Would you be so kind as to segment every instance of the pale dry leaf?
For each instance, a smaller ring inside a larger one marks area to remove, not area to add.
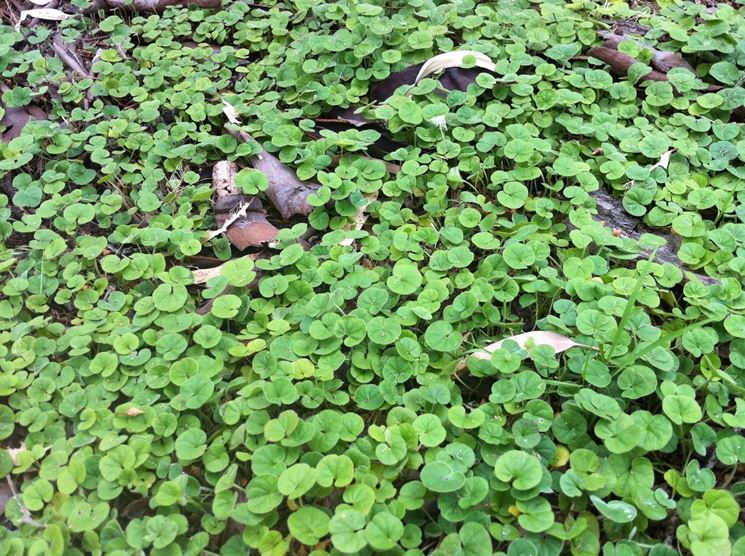
[[[548,345],[552,347],[556,353],[560,353],[574,347],[582,347],[594,349],[584,344],[578,343],[571,339],[558,333],[546,331],[532,331],[508,337],[487,346],[483,349],[472,354],[472,356],[481,359],[490,359],[493,352],[501,348],[504,341],[511,340],[515,342],[523,349],[529,344],[533,346],[542,345]]]
[[[366,210],[370,203],[371,203],[377,199],[377,193],[366,197],[367,201],[364,205],[358,208],[353,220],[353,225],[345,227],[347,231],[354,230],[361,230],[368,218]],[[342,246],[351,246],[355,239],[350,238],[346,238],[338,243]]]
[[[226,263],[211,268],[197,269],[192,270],[194,284],[201,284],[205,283],[215,276],[221,275],[222,269]],[[245,257],[254,260],[258,259],[258,254],[252,254]],[[234,261],[241,260],[243,258],[233,259]]]
[[[14,465],[18,463],[16,458],[18,454],[26,450],[25,442],[21,442],[21,444],[16,448],[7,448],[6,451],[10,457]]]
[[[243,202],[238,208],[224,223],[220,228],[209,233],[205,241],[209,241],[213,239],[221,234],[226,232],[232,223],[241,218],[246,216],[247,211],[250,204],[249,202]]]
[[[671,154],[674,152],[674,149],[671,149],[662,154],[659,161],[651,166],[650,170],[659,167],[666,169],[668,168]]]
[[[41,8],[38,9],[25,10],[21,11],[19,19],[15,27],[16,31],[20,30],[21,24],[24,20],[32,18],[51,21],[62,21],[73,16],[57,9]]]
[[[433,57],[423,64],[418,73],[415,80],[415,84],[429,75],[451,68],[464,66],[464,60],[466,56],[473,56],[475,59],[475,66],[494,72],[496,70],[496,66],[488,56],[480,52],[467,50],[444,53]]]
[[[220,266],[210,268],[198,269],[192,270],[194,284],[202,284],[208,282],[212,278],[221,274],[222,265],[218,265]]]
[[[223,106],[223,112],[230,123],[236,125],[240,125],[241,123],[237,112],[235,108],[225,100],[222,100]]]
[[[45,6],[51,2],[53,0],[28,0],[29,2],[38,6]]]

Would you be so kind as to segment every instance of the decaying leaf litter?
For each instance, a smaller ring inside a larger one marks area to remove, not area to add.
[[[743,15],[732,6],[662,3],[651,13],[624,4],[506,3],[468,7],[445,3],[394,7],[342,3],[106,2],[84,6],[14,1],[9,21],[17,30],[4,46],[0,173],[7,202],[0,314],[7,324],[4,336],[3,470],[8,483],[2,540],[62,554],[62,546],[81,553],[257,553],[571,554],[737,554],[745,547],[740,516],[745,338],[741,278],[742,84]]]

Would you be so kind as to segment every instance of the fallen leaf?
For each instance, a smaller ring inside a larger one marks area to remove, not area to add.
[[[377,193],[376,193],[366,197],[367,201],[364,205],[358,208],[351,225],[345,228],[347,231],[352,230],[361,230],[367,219],[367,215],[366,210],[370,203],[371,203],[377,199]],[[338,243],[342,246],[348,246],[353,244],[354,240],[353,238],[346,238]]]
[[[139,12],[159,12],[170,6],[197,6],[203,8],[218,8],[221,4],[221,0],[104,0],[109,7],[118,9],[121,8],[130,8]]]
[[[432,74],[448,69],[457,67],[460,68],[464,66],[466,57],[475,57],[475,66],[492,72],[496,72],[496,66],[488,56],[480,52],[468,50],[444,53],[437,55],[431,58],[424,63],[419,70],[413,82],[417,83],[422,79]]]
[[[279,230],[268,221],[261,202],[258,198],[253,197],[245,204],[248,198],[244,195],[226,197],[217,201],[215,206],[216,218],[219,225],[225,219],[221,228],[228,227],[225,231],[228,240],[241,251],[252,246],[259,246],[271,241],[277,236]],[[235,213],[229,212],[237,208]],[[230,215],[226,217],[226,213]]]
[[[547,331],[533,331],[508,337],[491,344],[481,350],[474,353],[470,356],[481,359],[490,359],[493,352],[501,348],[503,343],[507,340],[515,341],[521,348],[525,348],[529,344],[534,346],[541,345],[548,345],[552,347],[556,353],[560,353],[574,347],[583,347],[593,349],[592,347],[584,344],[578,343],[571,339],[558,333]]]
[[[56,9],[44,8],[40,8],[36,9],[26,10],[21,11],[19,19],[15,27],[16,31],[20,30],[21,24],[24,20],[31,18],[52,21],[62,21],[71,17],[72,17],[72,14],[68,14]]]
[[[437,79],[445,90],[465,90],[483,70],[495,71],[496,67],[489,57],[479,52],[466,50],[446,53],[435,56],[424,62],[412,65],[390,75],[382,81],[371,87],[368,97],[373,103],[382,103],[392,96],[399,87],[406,85],[413,85],[425,77],[437,72],[441,72]],[[354,108],[334,109],[322,118],[315,120],[320,126],[338,132],[353,128],[362,128],[367,127],[381,132],[381,137],[369,148],[370,152],[376,151],[380,156],[390,153],[403,146],[385,136],[385,130],[366,118]],[[469,55],[475,56],[476,62],[474,68],[463,68],[464,58]]]
[[[16,448],[6,448],[6,451],[10,457],[14,465],[18,463],[16,458],[18,454],[26,450],[25,442],[21,442],[21,444]]]
[[[53,0],[28,0],[29,2],[38,6],[45,6],[51,2]]]
[[[439,56],[435,56],[434,58],[393,73],[370,89],[370,100],[380,103],[391,97],[400,86],[407,85],[413,85],[423,77],[419,77],[426,65],[430,63],[430,68],[435,68],[441,63],[435,61]],[[437,79],[444,89],[448,91],[465,91],[471,83],[475,81],[479,74],[483,73],[484,67],[466,68],[456,65],[445,68],[443,64],[442,72]],[[432,69],[427,75],[440,70]],[[461,63],[464,56],[460,56]],[[459,51],[462,53],[471,51]],[[350,117],[349,113],[344,115]],[[482,60],[486,66],[486,61]]]
[[[238,114],[234,106],[230,104],[224,99],[222,100],[223,106],[223,112],[230,123],[237,125],[241,124]]]
[[[222,269],[226,263],[224,263],[215,267],[200,269],[196,269],[192,270],[194,284],[203,284],[213,277],[221,275]],[[254,260],[258,259],[258,254],[252,254],[245,257]],[[233,259],[233,261],[242,259]]]
[[[671,149],[662,154],[659,161],[650,167],[650,170],[659,167],[666,169],[668,168],[671,154],[674,152],[674,149]]]
[[[0,134],[0,141],[7,143],[21,134],[23,128],[30,119],[34,119],[43,120],[47,118],[47,113],[42,109],[35,105],[29,105],[21,107],[5,107],[0,101],[0,105],[4,110],[4,114],[0,120],[0,128],[4,128],[5,132]],[[0,81],[0,93],[5,93],[11,89]]]
[[[8,503],[14,496],[14,494],[7,481],[2,481],[0,484],[0,515],[4,516],[6,507]]]
[[[79,58],[75,49],[74,44],[69,45],[65,44],[61,34],[57,33],[54,37],[52,43],[52,48],[65,65],[83,78],[87,78],[91,77],[89,73],[84,68]]]

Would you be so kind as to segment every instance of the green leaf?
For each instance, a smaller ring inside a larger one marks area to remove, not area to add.
[[[372,520],[365,526],[365,538],[370,546],[374,549],[380,551],[384,551],[393,549],[401,538],[404,532],[404,526],[400,519],[387,512],[379,512],[373,516]]]
[[[637,515],[637,509],[630,504],[619,500],[613,500],[606,502],[596,496],[591,495],[590,499],[598,510],[607,518],[616,523],[627,523],[633,521]]]
[[[366,521],[363,514],[353,509],[348,509],[335,512],[329,523],[329,530],[334,547],[339,551],[345,554],[358,554],[367,544],[366,533],[365,529],[366,525]]]
[[[280,494],[286,496],[290,499],[295,499],[301,497],[316,484],[317,470],[304,463],[298,463],[289,467],[280,474],[277,483],[277,488]]]
[[[514,488],[521,490],[527,490],[533,488],[541,481],[542,475],[542,466],[537,457],[524,451],[514,450],[509,450],[500,456],[495,463],[494,471],[497,478],[505,482],[511,483]]]
[[[465,483],[466,478],[463,472],[459,470],[453,463],[442,461],[437,461],[427,464],[422,468],[421,475],[421,480],[425,487],[432,491],[441,493],[458,491]]]
[[[199,429],[190,429],[181,433],[177,438],[175,442],[176,455],[179,460],[187,461],[192,461],[198,459],[206,450],[206,444],[207,436],[205,432]]]
[[[289,516],[287,523],[291,535],[301,543],[310,546],[317,544],[324,537],[329,533],[329,528],[330,518],[325,512],[318,508],[311,506],[304,506]]]

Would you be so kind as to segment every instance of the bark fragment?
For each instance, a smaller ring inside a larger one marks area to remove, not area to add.
[[[222,161],[213,166],[213,184],[217,197],[215,203],[215,219],[220,228],[210,234],[210,238],[224,231],[229,241],[240,250],[253,246],[259,246],[275,238],[278,231],[267,219],[261,201],[257,198],[244,195],[239,192],[235,184],[235,177],[237,173],[237,167],[234,162]]]
[[[600,60],[607,64],[610,68],[612,73],[621,76],[627,75],[629,68],[638,60],[626,54],[612,48],[602,46],[592,48],[587,52],[590,56]],[[653,70],[642,77],[643,79],[657,81],[668,81],[667,74]]]
[[[628,36],[627,35],[601,31],[600,34],[606,41],[604,45],[605,47],[617,50],[620,42],[628,40],[636,43],[640,46],[651,51],[652,55],[651,63],[652,67],[661,72],[666,73],[674,68],[683,68],[695,73],[693,66],[680,55],[673,52],[660,50]]]
[[[620,232],[624,236],[638,241],[642,234],[651,234],[663,238],[666,243],[656,251],[655,262],[662,264],[667,263],[675,265],[684,273],[691,273],[706,285],[720,283],[717,279],[705,275],[699,274],[692,270],[678,258],[677,253],[681,245],[681,241],[678,236],[657,230],[653,230],[644,225],[641,220],[628,214],[623,207],[622,202],[603,189],[599,189],[591,194],[596,203],[597,214],[593,218]],[[643,250],[635,258],[640,259],[647,259],[652,253],[648,250]]]

